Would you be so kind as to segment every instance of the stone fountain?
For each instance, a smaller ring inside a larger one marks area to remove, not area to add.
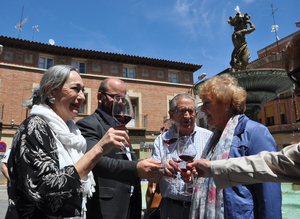
[[[287,91],[291,89],[292,83],[286,74],[285,70],[281,69],[254,69],[250,70],[245,70],[233,72],[227,72],[238,80],[239,85],[245,88],[247,92],[246,106],[246,110],[245,114],[251,119],[257,121],[257,116],[263,106],[263,104],[273,100],[282,93]]]
[[[238,10],[234,17],[229,17],[228,23],[234,27],[234,32],[232,35],[232,39],[234,47],[231,58],[230,64],[232,67],[220,73],[219,74],[227,73],[238,79],[239,85],[245,88],[247,92],[246,106],[246,110],[245,114],[251,119],[257,121],[257,116],[264,104],[275,99],[279,94],[289,90],[292,86],[292,81],[288,78],[284,69],[272,69],[268,68],[260,69],[246,69],[250,56],[250,51],[245,40],[245,34],[249,34],[255,30],[255,26],[250,20],[251,16],[246,13],[243,15]],[[199,87],[205,80],[194,85],[194,93],[200,96],[199,93]],[[198,116],[202,117],[200,112]]]

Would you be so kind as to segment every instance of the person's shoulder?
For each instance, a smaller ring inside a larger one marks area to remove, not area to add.
[[[244,123],[247,128],[256,128],[258,127],[265,128],[267,127],[262,124],[256,121],[250,119],[245,115],[241,115],[240,119],[241,119],[240,121]]]
[[[94,112],[94,113],[85,117],[81,119],[76,122],[76,126],[78,124],[84,123],[88,123],[86,122],[91,123],[92,121],[96,121],[95,120],[98,115],[98,114]]]
[[[10,147],[9,149],[7,149],[3,157],[2,162],[3,163],[8,163],[8,159],[10,155],[11,149]]]
[[[155,138],[154,143],[154,145],[157,145],[159,143],[161,138],[162,138],[162,134],[160,134]]]
[[[197,125],[195,129],[197,130],[195,131],[200,131],[198,132],[206,134],[210,134],[213,132],[209,130],[198,126]]]
[[[238,130],[244,130],[248,132],[257,131],[268,130],[268,128],[264,125],[256,121],[250,119],[246,116],[244,115],[243,114],[240,118],[239,124],[240,122],[240,129]]]
[[[31,115],[31,116],[27,118],[21,123],[20,127],[25,126],[33,127],[37,127],[48,126],[47,122],[44,119],[37,115]]]
[[[51,130],[49,124],[41,117],[37,115],[31,115],[31,116],[27,118],[21,123],[16,132],[14,135],[13,140],[12,147],[16,144],[21,137],[23,138],[24,137],[23,134],[27,135],[26,136],[26,138],[30,138],[33,136],[37,137],[36,136],[38,130],[39,135],[38,138],[42,136],[51,136]]]

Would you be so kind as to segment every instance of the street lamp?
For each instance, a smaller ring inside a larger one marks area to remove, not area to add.
[[[198,87],[200,83],[200,81],[204,79],[208,74],[209,73],[202,73],[202,74],[198,76],[198,81],[194,84],[192,89],[194,94],[196,95],[198,90]]]
[[[202,80],[205,76],[207,76],[208,73],[203,73],[199,76],[198,77],[198,81]]]
[[[0,56],[2,54],[3,50],[3,45],[0,44]]]

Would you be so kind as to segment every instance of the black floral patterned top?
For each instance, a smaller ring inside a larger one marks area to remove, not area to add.
[[[60,170],[59,165],[57,147],[54,138],[47,123],[38,116],[29,116],[20,126],[14,136],[12,144],[12,150],[8,161],[9,173],[11,179],[12,185],[11,193],[9,195],[9,203],[8,216],[17,212],[20,218],[57,218],[79,216],[81,211],[82,198],[80,178],[74,166],[66,166]]]

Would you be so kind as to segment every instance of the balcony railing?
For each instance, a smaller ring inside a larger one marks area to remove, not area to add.
[[[267,127],[269,130],[271,134],[284,133],[286,133],[299,132],[300,128],[300,123],[293,123],[291,124],[284,124],[269,126]]]

